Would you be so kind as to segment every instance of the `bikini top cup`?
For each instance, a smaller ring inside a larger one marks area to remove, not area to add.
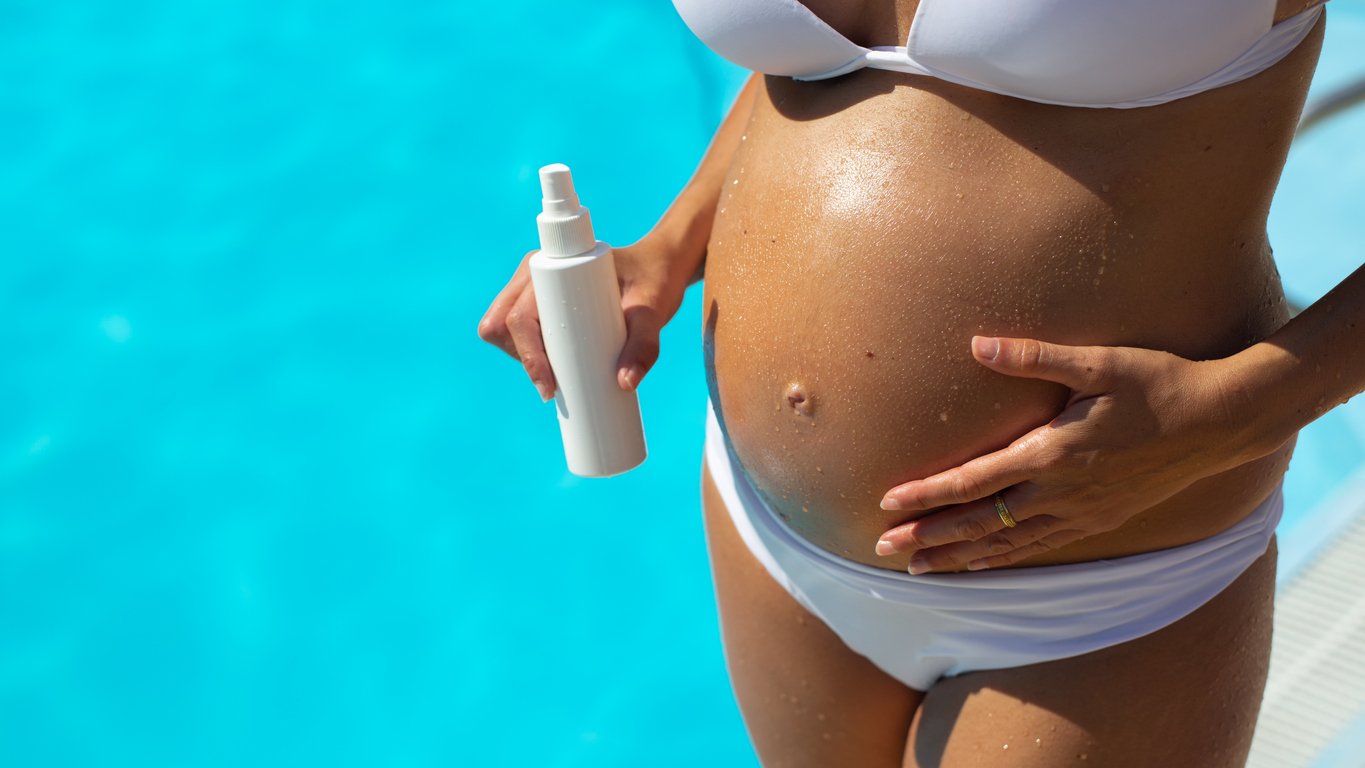
[[[1077,107],[1131,108],[1160,104],[1251,77],[1285,57],[1309,32],[1324,8],[1320,4],[1273,25],[1276,0],[920,0],[905,45],[866,48],[850,41],[796,0],[673,0],[674,6],[691,30],[717,54],[747,69],[807,81],[829,79],[866,67],[935,77],[961,85],[1038,102]]]

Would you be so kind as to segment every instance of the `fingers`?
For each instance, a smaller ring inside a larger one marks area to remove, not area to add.
[[[1015,562],[1062,545],[1083,536],[1081,532],[1061,529],[1066,523],[1062,519],[1044,515],[1019,523],[1017,527],[998,531],[974,541],[956,543],[916,552],[909,562],[909,572],[916,575],[932,571],[945,572],[967,570],[979,570],[985,567],[982,563],[987,560]]]
[[[894,528],[883,534],[876,547],[876,554],[884,556],[899,553],[912,553],[907,569],[913,575],[934,572],[972,571],[1014,565],[1042,553],[1061,548],[1113,526],[1097,525],[1095,520],[1084,523],[1065,514],[1057,515],[1057,504],[1045,501],[1047,494],[1035,486],[1023,485],[1000,495],[1015,526],[1007,526],[995,505],[995,496],[941,511]]]
[[[1122,348],[1101,346],[1070,346],[1029,339],[973,336],[971,346],[973,355],[977,361],[997,372],[1007,375],[1046,380],[1064,385],[1077,392],[1093,394],[1105,391],[1111,383],[1117,366],[1121,363]]]
[[[932,476],[900,485],[887,492],[879,505],[885,510],[920,510],[965,503],[988,496],[1002,489],[1029,479],[1037,473],[1046,454],[1040,443],[1051,428],[1044,426],[1035,429],[1016,440],[1008,447]]]
[[[627,337],[618,359],[618,385],[623,389],[631,390],[637,387],[643,377],[658,359],[660,348],[659,336],[663,322],[658,311],[653,306],[637,304],[629,307],[625,310]]]
[[[670,283],[660,265],[662,256],[651,249],[625,248],[616,249],[619,281],[623,290],[622,303],[626,327],[626,340],[618,357],[616,372],[617,384],[624,390],[634,389],[659,358],[660,330],[681,303],[681,287]],[[494,300],[479,323],[479,336],[521,362],[543,398],[548,400],[556,391],[554,375],[545,350],[529,267],[532,250],[524,258],[512,278]]]
[[[553,373],[545,352],[540,326],[539,316],[528,266],[529,260],[535,251],[527,253],[507,284],[494,300],[479,323],[478,330],[480,338],[494,345],[522,363],[542,399],[547,401],[554,395],[555,385]]]
[[[1062,547],[1086,537],[1091,534],[1077,528],[1065,518],[1033,512],[1035,494],[1024,488],[1002,496],[1015,526],[1008,527],[996,508],[993,499],[976,501],[897,527],[883,534],[876,550],[878,555],[913,552],[907,568],[911,574],[985,569],[1015,564],[1035,555]]]
[[[507,326],[507,317],[524,292],[530,287],[529,260],[534,251],[526,254],[506,286],[497,295],[481,320],[478,327],[478,334],[481,339],[497,347],[515,359],[519,359],[514,342]]]
[[[995,504],[995,494],[988,498],[976,500],[937,512],[893,528],[882,534],[875,549],[879,556],[914,550],[923,550],[950,545],[976,542],[1008,529]],[[1017,527],[1010,530],[1020,530],[1030,518],[1032,492],[1026,486],[1000,495]]]
[[[506,325],[515,347],[515,354],[521,361],[526,371],[543,399],[547,401],[554,395],[555,387],[553,374],[544,348],[538,312],[532,287],[528,285],[506,316]]]

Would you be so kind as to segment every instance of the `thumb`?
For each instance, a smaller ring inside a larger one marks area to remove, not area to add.
[[[977,361],[994,371],[1011,376],[1044,380],[1062,384],[1077,392],[1096,393],[1106,389],[1112,376],[1117,350],[1111,347],[1097,346],[1070,346],[1029,339],[973,336],[971,346],[973,355]]]
[[[629,390],[637,388],[642,378],[657,360],[660,347],[659,339],[661,323],[658,311],[654,307],[643,305],[634,305],[625,310],[627,337],[618,359],[617,383],[621,388]]]

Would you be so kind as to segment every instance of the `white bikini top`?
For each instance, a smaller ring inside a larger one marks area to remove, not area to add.
[[[931,76],[962,85],[1038,102],[1068,106],[1126,108],[1161,104],[1251,77],[1285,57],[1311,30],[1324,8],[1320,4],[1273,25],[1276,0],[920,0],[905,46],[863,47],[849,40],[795,0],[673,0],[675,7],[693,33],[719,55],[747,69],[806,81],[828,79],[866,67]]]

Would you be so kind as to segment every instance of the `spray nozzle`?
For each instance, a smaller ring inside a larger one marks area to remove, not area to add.
[[[575,190],[570,170],[566,164],[556,163],[541,167],[539,173],[542,191],[542,213],[537,217],[542,249],[549,256],[572,256],[592,251],[596,245],[588,208],[582,206]]]
[[[541,180],[543,212],[555,215],[570,215],[576,213],[581,206],[573,184],[571,172],[567,165],[556,163],[542,167],[539,172]]]

